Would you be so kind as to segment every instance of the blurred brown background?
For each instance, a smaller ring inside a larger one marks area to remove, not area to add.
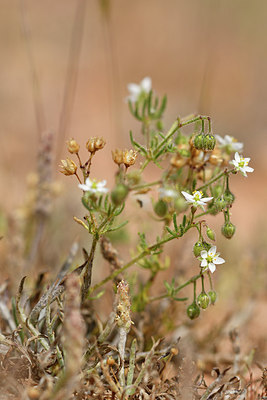
[[[57,168],[60,158],[67,156],[64,145],[66,139],[72,136],[82,143],[91,135],[104,135],[108,143],[104,152],[95,161],[95,176],[101,179],[108,169],[110,179],[114,171],[110,157],[110,150],[116,146],[129,146],[129,128],[138,135],[139,127],[130,115],[124,99],[127,94],[127,82],[138,82],[147,75],[152,77],[153,87],[159,95],[168,94],[168,106],[164,116],[166,129],[176,117],[198,112],[212,116],[215,133],[230,134],[245,142],[245,156],[251,156],[255,173],[246,180],[241,177],[235,178],[236,184],[244,191],[240,203],[244,217],[243,204],[249,207],[249,219],[252,215],[252,204],[262,206],[266,200],[266,189],[259,184],[265,178],[267,82],[266,78],[267,1],[233,0],[167,0],[127,1],[123,0],[103,1],[91,0],[37,1],[29,0],[19,1],[1,0],[0,28],[1,66],[0,70],[1,168],[1,204],[11,210],[21,198],[24,190],[26,174],[35,168],[38,139],[38,131],[35,115],[35,106],[39,102],[43,111],[42,131],[51,129],[56,135],[55,178],[60,179]],[[64,113],[65,129],[61,122],[64,94],[68,100]],[[66,178],[70,189],[75,190]]]

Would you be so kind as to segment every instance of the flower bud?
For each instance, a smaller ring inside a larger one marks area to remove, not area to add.
[[[209,151],[213,150],[216,144],[216,140],[214,136],[211,134],[206,134],[203,136],[202,149],[208,151]]]
[[[69,139],[71,140],[67,141],[67,145],[68,151],[72,154],[77,154],[79,152],[80,146],[76,141],[75,139]]]
[[[211,248],[211,244],[208,243],[204,241],[199,241],[197,242],[196,242],[193,248],[193,252],[195,256],[196,257],[200,256],[201,252],[201,251],[205,250],[207,251]]]
[[[134,186],[139,184],[141,180],[141,175],[140,170],[135,169],[133,170],[128,172],[127,175],[127,181],[128,181],[130,185]]]
[[[177,212],[177,213],[181,213],[181,212],[185,211],[186,207],[187,209],[188,204],[186,203],[185,199],[181,197],[177,197],[174,201],[174,207]]]
[[[188,317],[192,320],[198,318],[200,314],[200,309],[196,303],[195,301],[190,305],[189,305],[187,309],[187,313]]]
[[[62,170],[60,172],[67,176],[75,174],[77,170],[77,166],[74,161],[70,160],[72,159],[67,158],[66,160],[61,160],[61,163],[60,168],[62,168]]]
[[[213,230],[208,227],[207,228],[206,233],[209,239],[214,241],[215,239],[215,234]]]
[[[221,211],[226,207],[226,203],[222,196],[221,198],[216,199],[213,203],[210,212],[213,215],[219,214],[218,213]]]
[[[212,190],[212,194],[215,199],[221,196],[223,192],[223,188],[222,185],[218,184],[214,186],[213,186]]]
[[[233,203],[235,199],[235,197],[233,193],[228,189],[229,190],[226,190],[223,196],[224,199],[227,205],[229,205],[233,204]]]
[[[222,226],[221,231],[223,235],[224,236],[229,239],[231,239],[234,234],[236,229],[234,225],[230,222],[224,222],[226,223]]]
[[[87,150],[91,153],[95,153],[96,151],[100,150],[104,147],[106,143],[104,139],[102,138],[96,137],[92,137],[87,141],[86,146]]]
[[[210,300],[211,304],[215,304],[217,297],[217,295],[215,291],[214,290],[210,290],[208,293]]]
[[[111,198],[113,203],[117,206],[121,204],[126,198],[128,194],[129,190],[129,188],[125,185],[121,183],[116,186],[111,193]]]
[[[204,292],[201,292],[197,298],[197,303],[202,309],[206,309],[208,307],[210,300],[209,296]]]
[[[164,217],[167,214],[168,210],[168,206],[166,202],[162,199],[160,199],[155,203],[154,208],[155,213],[160,217]]]
[[[203,150],[203,140],[204,136],[201,132],[200,134],[198,134],[194,137],[193,142],[194,147],[199,150]]]

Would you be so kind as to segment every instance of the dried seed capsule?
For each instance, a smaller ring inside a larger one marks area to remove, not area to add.
[[[68,151],[72,154],[77,154],[79,152],[80,146],[76,141],[75,139],[69,139],[71,140],[67,141],[67,145]]]
[[[222,226],[221,231],[223,235],[224,236],[229,239],[231,239],[232,238],[234,234],[236,229],[234,225],[230,222],[224,222],[226,223]]]
[[[61,160],[61,163],[60,168],[62,168],[62,170],[60,172],[67,176],[75,174],[77,170],[77,166],[74,161],[68,158],[65,160]]]
[[[105,146],[106,142],[103,138],[96,137],[92,137],[87,141],[86,146],[87,150],[91,153],[95,153],[96,151],[100,150]]]

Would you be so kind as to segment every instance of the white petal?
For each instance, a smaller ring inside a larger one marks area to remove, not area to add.
[[[188,202],[194,202],[194,197],[188,193],[184,191],[181,191],[181,192],[185,198]]]
[[[127,85],[128,91],[133,95],[139,95],[141,91],[141,89],[139,85],[134,83],[131,83]]]
[[[201,201],[206,202],[207,202],[213,199],[213,197],[207,197],[205,198],[201,198]]]
[[[208,254],[208,255],[213,256],[216,254],[216,246],[213,246],[209,249]]]
[[[87,191],[91,189],[87,188],[89,187],[84,184],[79,184],[78,187],[84,191]]]
[[[221,145],[225,145],[226,144],[224,139],[219,135],[215,135],[216,139],[219,141]]]
[[[206,259],[203,259],[201,262],[201,267],[206,267],[207,265],[208,264]]]
[[[246,171],[249,172],[253,172],[254,170],[254,168],[250,167],[245,167]]]
[[[206,250],[202,250],[200,254],[201,257],[203,258],[207,258],[208,254]]]
[[[148,93],[151,89],[152,85],[152,82],[150,77],[146,77],[141,81],[140,85],[143,90]]]
[[[219,265],[220,264],[226,263],[225,262],[225,260],[223,258],[215,256],[213,259],[213,261],[214,263]]]
[[[240,161],[240,156],[238,152],[236,152],[235,155],[235,160],[238,164]]]
[[[209,263],[209,268],[212,273],[216,270],[216,266],[212,263]]]

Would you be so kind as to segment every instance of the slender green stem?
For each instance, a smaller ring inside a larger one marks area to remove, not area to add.
[[[162,181],[160,180],[159,180],[149,183],[138,185],[131,188],[131,190],[137,190],[153,186],[160,184],[161,184]]]
[[[90,294],[103,285],[109,281],[114,279],[115,278],[134,264],[143,258],[151,253],[151,251],[159,246],[172,240],[176,238],[172,236],[168,236],[168,237],[162,240],[151,245],[146,249],[140,253],[121,268],[116,270],[111,274],[101,281],[93,286],[90,290],[89,293]]]
[[[226,170],[220,173],[210,180],[203,185],[199,187],[196,189],[197,191],[201,190],[205,188],[216,181],[222,177],[226,175],[228,175],[234,171],[235,170],[234,168],[228,171]]]

